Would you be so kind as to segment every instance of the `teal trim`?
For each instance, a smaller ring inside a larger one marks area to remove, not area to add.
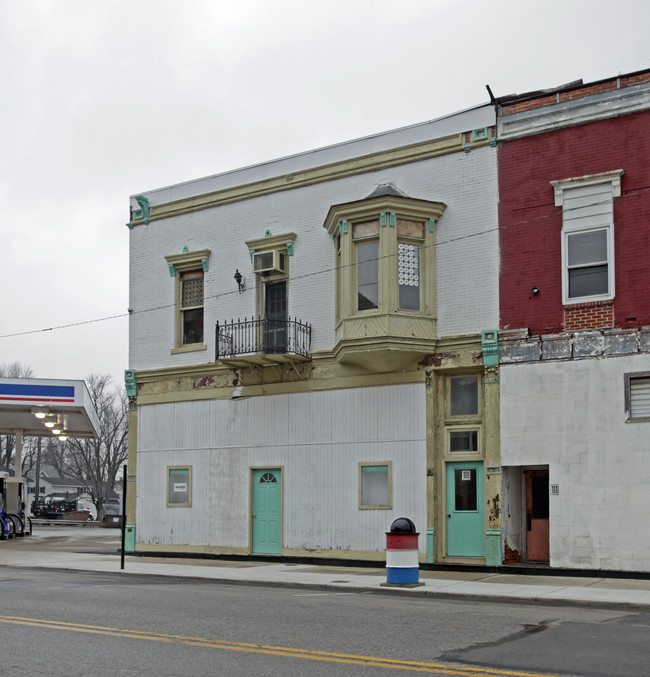
[[[201,261],[203,272],[208,272],[209,268],[209,260],[206,258],[202,258]]]
[[[395,212],[390,212],[389,219],[389,226],[391,227],[395,227],[396,223],[396,216]]]
[[[183,253],[189,253],[189,248],[186,246],[184,246],[182,252]]]
[[[169,264],[169,273],[171,277],[175,277],[176,273],[174,264]]]
[[[472,131],[472,141],[479,141],[488,139],[488,128],[486,127],[484,128],[476,129]]]
[[[502,563],[502,529],[487,529],[485,538],[486,542],[486,566],[500,566]]]
[[[294,242],[288,242],[286,243],[287,251],[287,255],[291,257],[294,255]]]
[[[134,553],[135,551],[135,546],[136,538],[135,540],[136,524],[134,523],[125,523],[125,552]]]
[[[264,237],[267,238],[272,236],[272,233],[270,229],[267,229],[265,232],[265,233]]]
[[[133,229],[134,225],[132,222],[130,222],[126,224],[127,228],[131,229],[129,230]]]
[[[388,472],[388,465],[362,465],[362,472]]]
[[[426,555],[426,559],[427,563],[435,563],[435,551],[434,546],[435,542],[434,538],[435,534],[435,530],[432,528],[428,528],[426,535],[426,549],[427,547]]]
[[[134,196],[134,198],[138,203],[141,209],[141,214],[137,217],[134,215],[135,218],[143,218],[145,224],[149,224],[150,207],[149,202],[147,198],[141,195]]]
[[[434,218],[429,218],[429,233],[434,233],[435,231],[436,219]]]
[[[281,469],[253,469],[252,509],[252,553],[281,554],[281,525],[282,521],[281,506],[281,484],[282,478]]]
[[[387,213],[385,212],[381,212],[380,215],[380,221],[381,227],[386,227],[387,225]]]
[[[135,372],[134,370],[125,370],[124,375],[124,379],[126,390],[127,397],[133,397],[137,396],[137,388]]]
[[[496,147],[497,145],[497,141],[496,137],[494,137],[490,139],[489,145],[492,147]]]
[[[446,483],[447,543],[446,552],[447,556],[470,557],[485,557],[484,509],[483,497],[484,493],[484,473],[483,462],[455,462],[446,464]],[[470,482],[464,486],[465,482]]]
[[[252,263],[253,261],[254,255],[256,251],[255,249],[250,249],[249,251],[251,262]]]
[[[471,151],[471,147],[469,143],[467,143],[464,145],[464,149],[463,149],[465,153],[469,153]]]
[[[342,234],[348,234],[349,230],[349,222],[346,218],[341,221],[342,227]]]
[[[499,365],[499,355],[498,334],[498,330],[488,330],[482,332],[482,341],[483,363],[485,367],[494,367]]]
[[[486,469],[486,475],[494,475],[501,474],[501,466],[487,466]]]

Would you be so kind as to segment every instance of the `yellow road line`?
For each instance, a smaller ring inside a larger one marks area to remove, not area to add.
[[[281,656],[347,664],[352,664],[433,673],[458,677],[553,677],[547,674],[513,671],[447,664],[419,662],[368,656],[245,643],[197,637],[192,637],[102,626],[78,624],[52,620],[9,616],[0,616],[0,622],[44,628],[162,642],[217,649]]]

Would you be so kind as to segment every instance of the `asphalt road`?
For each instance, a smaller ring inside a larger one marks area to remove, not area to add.
[[[369,593],[342,593],[301,589],[218,584],[214,582],[0,567],[0,675],[16,674],[55,677],[133,676],[182,677],[258,675],[289,676],[386,675],[406,672],[483,677],[528,672],[542,675],[648,676],[650,614],[622,610],[464,601],[445,601]]]

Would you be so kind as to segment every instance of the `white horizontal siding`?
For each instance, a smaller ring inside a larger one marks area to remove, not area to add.
[[[386,531],[397,516],[410,516],[424,531],[426,515],[426,432],[424,386],[408,385],[257,398],[246,400],[169,404],[143,407],[139,410],[137,538],[139,542],[167,544],[216,545],[245,548],[248,543],[250,467],[283,467],[283,546],[307,550],[342,550],[383,551]],[[358,510],[358,462],[391,461],[393,510]],[[194,481],[192,508],[166,508],[165,488],[166,466],[192,464]]]

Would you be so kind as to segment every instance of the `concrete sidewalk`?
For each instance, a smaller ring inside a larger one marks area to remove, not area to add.
[[[566,603],[586,605],[617,605],[627,607],[650,607],[650,579],[617,579],[557,576],[546,576],[458,571],[420,571],[420,587],[410,588],[381,586],[386,582],[386,569],[348,566],[324,566],[316,564],[295,564],[272,561],[237,561],[126,556],[124,571],[120,570],[119,533],[115,530],[75,528],[47,528],[30,537],[0,542],[0,565],[10,567],[27,567],[117,574],[144,575],[180,578],[208,579],[216,582],[299,587],[336,592],[380,592],[444,598],[488,599],[506,601],[542,602],[551,604]]]

